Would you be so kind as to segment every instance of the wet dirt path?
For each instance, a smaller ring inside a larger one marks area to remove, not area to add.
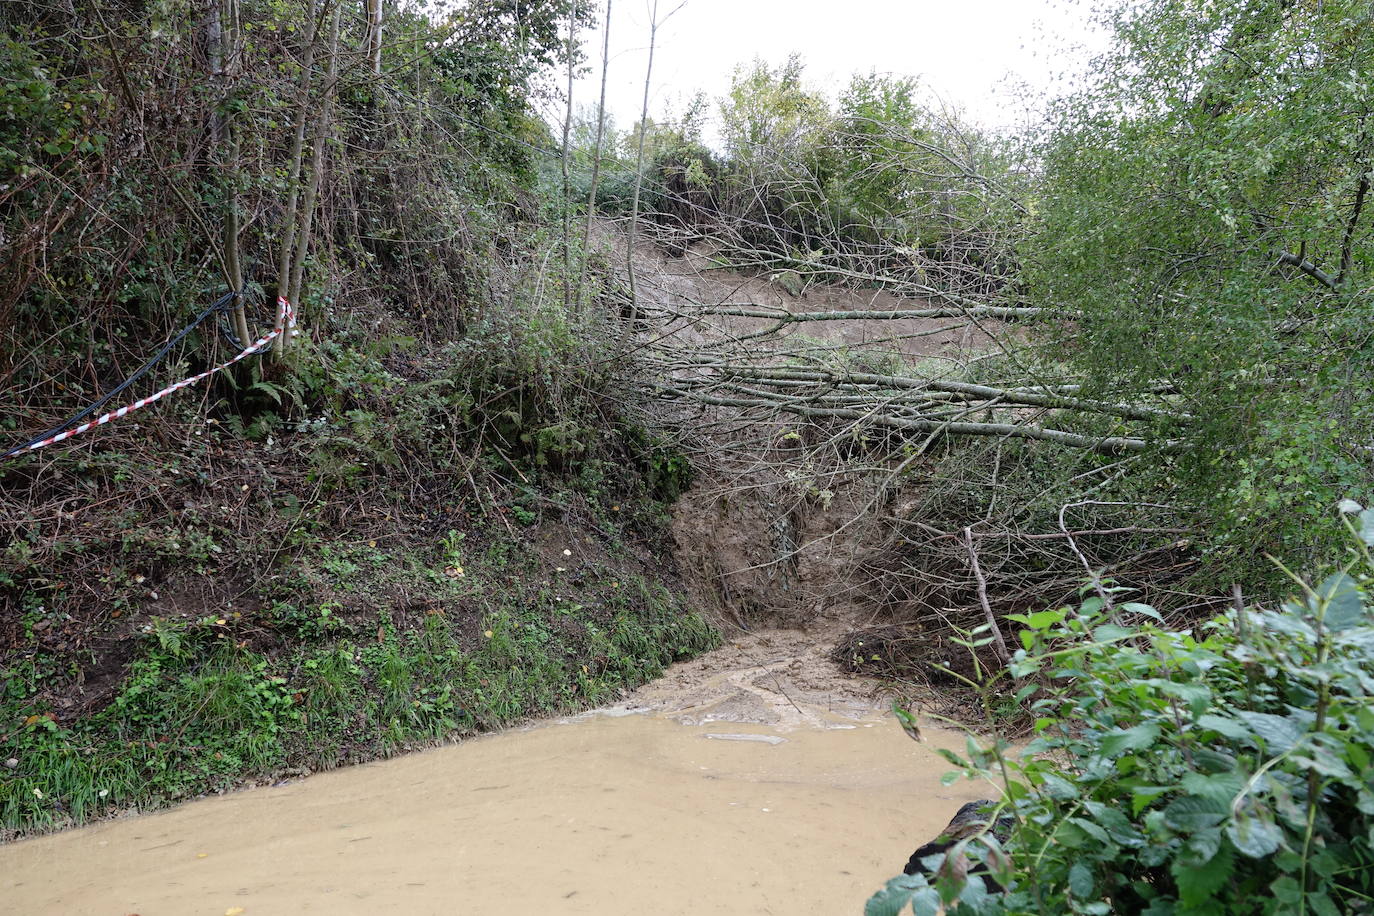
[[[910,742],[861,684],[837,677],[808,637],[786,632],[748,637],[686,665],[638,692],[620,707],[280,785],[200,800],[157,815],[125,819],[0,847],[0,911],[9,914],[189,916],[296,914],[663,914],[859,913],[867,896],[900,869],[913,847],[936,834],[963,801],[987,795],[990,787],[939,784],[947,767],[930,746],[962,747],[962,735],[930,729],[927,747]]]

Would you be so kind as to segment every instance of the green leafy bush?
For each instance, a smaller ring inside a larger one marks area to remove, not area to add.
[[[1096,61],[1082,91],[1058,102],[1042,157],[1044,177],[1034,203],[1034,234],[1020,244],[1028,288],[1035,303],[1072,312],[1062,353],[1094,394],[1123,398],[1167,381],[1171,397],[1197,419],[1186,433],[1192,446],[1147,471],[1179,502],[1199,507],[1209,538],[1206,589],[1238,579],[1282,587],[1262,558],[1267,551],[1308,569],[1333,550],[1320,510],[1348,492],[1367,498],[1374,472],[1369,453],[1349,431],[1367,426],[1371,413],[1369,351],[1357,343],[1368,323],[1368,274],[1374,255],[1367,223],[1374,51],[1366,3],[1199,3],[1189,0],[1104,5],[1116,42]]]
[[[953,914],[1315,914],[1323,916],[1374,912],[1374,607],[1370,599],[1374,509],[1355,515],[1359,547],[1356,561],[1277,608],[1236,609],[1190,629],[1172,629],[1154,609],[1106,591],[1089,597],[1075,610],[1067,607],[1013,617],[1025,627],[1010,671],[1034,713],[1034,738],[1022,753],[1000,740],[987,749],[970,740],[967,754],[942,753],[968,777],[999,781],[1006,789],[998,814],[1014,821],[1004,844],[987,831],[929,862],[934,877],[897,877],[869,901],[865,914],[936,913],[942,903]],[[967,871],[980,860],[990,880]]]

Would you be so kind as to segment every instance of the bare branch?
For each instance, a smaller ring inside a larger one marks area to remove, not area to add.
[[[1337,289],[1339,284],[1336,278],[1317,267],[1313,262],[1285,250],[1280,250],[1277,255],[1280,263],[1287,264],[1295,267],[1328,288],[1333,290]]]
[[[1033,317],[1044,313],[1049,310],[1036,307],[971,306],[955,308],[936,308],[881,311],[856,310],[815,312],[797,312],[733,306],[715,306],[703,310],[700,314],[771,319],[783,323],[846,320],[892,320],[938,318],[984,317],[1004,319]]]

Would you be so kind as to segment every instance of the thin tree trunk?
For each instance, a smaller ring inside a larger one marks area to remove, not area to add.
[[[243,294],[243,281],[239,242],[241,223],[240,219],[237,182],[237,169],[229,174],[231,185],[226,204],[222,244],[225,267],[230,287],[235,293],[235,305],[231,312],[231,318],[240,346],[245,347],[251,342],[251,333],[248,325]],[[230,161],[237,161],[239,147],[236,137],[229,142],[228,153]]]
[[[1346,280],[1353,263],[1353,241],[1370,184],[1371,161],[1367,153],[1367,135],[1362,128],[1360,142],[1361,152],[1356,162],[1361,170],[1351,215],[1345,230],[1342,243],[1340,265],[1335,281],[1338,286]]]
[[[222,236],[222,259],[228,285],[235,294],[234,307],[230,314],[235,334],[241,346],[248,346],[250,334],[243,297],[243,283],[239,237],[241,225],[239,209],[238,164],[239,144],[231,113],[227,113],[229,95],[228,82],[237,72],[241,56],[240,35],[238,19],[238,0],[216,0],[216,19],[220,40],[217,57],[211,59],[220,87],[218,109],[212,118],[212,134],[217,146],[223,147],[227,190]]]
[[[319,12],[319,0],[310,0],[306,15],[307,30],[300,77],[298,83],[299,107],[291,146],[289,171],[287,180],[288,194],[283,213],[279,244],[277,297],[289,300],[291,273],[291,258],[295,247],[300,191],[300,178],[304,157],[306,125],[310,103],[310,86],[315,55]],[[273,354],[279,358],[285,352],[287,335],[285,307],[279,305],[277,323],[282,332],[273,343]]]
[[[636,281],[633,267],[634,245],[638,219],[643,175],[643,165],[647,127],[647,113],[649,101],[657,30],[659,26],[658,13],[658,0],[653,0],[651,11],[650,36],[637,148],[636,164],[632,200],[632,206],[626,246],[626,263],[630,302],[630,319],[637,319],[639,315]]]
[[[372,74],[381,75],[381,63],[382,35],[384,15],[382,0],[365,0],[367,20],[366,43],[366,52]]]
[[[573,88],[575,68],[575,42],[577,14],[577,0],[573,0],[570,12],[567,45],[567,83],[565,117],[562,140],[562,179],[563,189],[562,244],[562,257],[563,263],[562,282],[564,294],[565,314],[572,314],[574,289],[572,281],[570,236],[572,215],[571,206],[571,186],[569,166],[571,130],[573,111]]]
[[[584,287],[592,222],[595,214],[605,123],[605,104],[607,85],[612,0],[607,0],[604,27],[600,94],[597,111],[597,127],[593,153],[592,170],[582,244],[583,255],[577,285],[578,301],[581,302],[581,293]]]
[[[222,103],[225,78],[225,36],[226,28],[224,3],[220,0],[211,0],[212,6],[205,23],[206,59],[211,83],[217,103]],[[222,104],[216,104],[211,111],[209,121],[209,131],[213,145],[217,146],[224,140],[224,120],[221,109]]]
[[[233,145],[232,129],[227,116],[228,78],[227,59],[233,58],[232,12],[226,8],[232,0],[211,0],[205,22],[205,40],[206,60],[213,102],[207,124],[210,144],[211,181],[224,183],[226,190],[225,212],[223,216],[219,260],[225,283],[235,295],[234,308],[232,314],[236,334],[242,341],[243,313],[241,273],[238,266],[237,238],[238,232],[235,222],[236,196],[234,165],[237,157]]]
[[[330,118],[336,87],[339,33],[342,7],[336,4],[333,14],[327,48],[327,61],[324,82],[325,93],[320,102],[315,128],[310,163],[310,174],[301,208],[301,225],[296,237],[296,247],[292,265],[288,299],[299,311],[306,259],[311,239],[314,213],[325,166],[325,142],[330,129]]]

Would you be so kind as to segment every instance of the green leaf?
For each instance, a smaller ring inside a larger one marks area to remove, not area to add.
[[[276,385],[266,382],[259,381],[251,385],[249,390],[261,391],[269,397],[279,406],[282,404],[281,389]]]
[[[1101,738],[1099,744],[1100,751],[1104,756],[1113,757],[1127,751],[1144,749],[1150,746],[1158,739],[1161,730],[1159,724],[1151,722],[1138,725],[1128,729],[1119,729],[1107,732]]]
[[[1080,829],[1092,839],[1098,843],[1106,845],[1110,843],[1109,835],[1105,829],[1093,821],[1083,818],[1077,817],[1069,818],[1069,822]]]
[[[1324,624],[1333,631],[1340,631],[1363,623],[1366,616],[1363,595],[1356,581],[1344,573],[1336,573],[1324,580],[1316,589],[1317,600],[1325,605]]]
[[[1194,832],[1216,826],[1224,821],[1229,810],[1227,804],[1214,798],[1200,796],[1186,795],[1173,800],[1164,810],[1164,821],[1169,828],[1182,832]]]
[[[1265,751],[1275,754],[1285,753],[1292,749],[1305,734],[1305,729],[1288,717],[1240,709],[1237,714],[1263,743]]]
[[[1203,798],[1228,810],[1233,799],[1241,793],[1244,785],[1242,778],[1235,773],[1224,773],[1208,775],[1194,772],[1186,774],[1182,781],[1183,791],[1189,795]]]
[[[1162,615],[1151,606],[1137,602],[1128,602],[1120,605],[1119,610],[1123,613],[1133,613],[1142,615],[1153,619],[1162,623],[1164,619]]]
[[[1158,688],[1161,692],[1179,699],[1188,704],[1190,713],[1195,717],[1202,715],[1211,703],[1211,691],[1205,684],[1197,683],[1181,683],[1167,680],[1158,682]]]
[[[1238,740],[1246,738],[1250,733],[1241,723],[1230,717],[1218,714],[1207,713],[1198,717],[1196,721],[1198,726],[1218,733],[1227,738]]]
[[[1185,844],[1186,854],[1178,859],[1188,865],[1198,865],[1208,861],[1218,854],[1222,843],[1222,829],[1218,827],[1201,831],[1192,835]]]
[[[1251,858],[1262,858],[1275,852],[1282,843],[1282,833],[1278,826],[1264,814],[1242,814],[1235,817],[1227,827],[1227,835],[1238,851]]]
[[[1173,791],[1175,787],[1153,786],[1139,786],[1132,789],[1132,816],[1138,816],[1143,809],[1147,807],[1155,800]]]
[[[1053,834],[1052,839],[1055,844],[1068,849],[1078,849],[1088,845],[1089,839],[1088,835],[1070,820],[1060,824]]]
[[[1143,839],[1142,835],[1131,821],[1122,811],[1099,802],[1089,800],[1085,802],[1084,806],[1098,824],[1106,830],[1114,842],[1129,846],[1138,845]]]
[[[958,898],[961,904],[968,906],[974,912],[982,912],[988,897],[986,886],[981,875],[970,875],[960,892]]]
[[[1061,623],[1065,618],[1068,611],[1067,607],[1050,610],[1042,611],[1026,615],[1024,622],[1031,630],[1042,630]]]
[[[1369,508],[1361,512],[1358,517],[1359,521],[1359,535],[1366,545],[1374,547],[1374,508]]]
[[[887,885],[872,896],[865,905],[864,916],[897,916],[909,905],[914,890],[904,882],[902,878],[893,878]]]
[[[1321,890],[1308,894],[1305,902],[1317,916],[1343,916],[1327,893]]]
[[[948,762],[955,766],[965,769],[969,768],[970,764],[953,751],[943,748],[934,748],[935,752],[942,757]]]
[[[1078,785],[1052,772],[1046,772],[1043,776],[1043,786],[1050,797],[1060,801],[1074,799],[1080,796]]]
[[[1107,643],[1120,641],[1131,637],[1138,632],[1133,629],[1112,624],[1105,624],[1095,628],[1092,635],[1098,642]]]
[[[1089,898],[1095,890],[1095,881],[1092,869],[1086,864],[1080,861],[1071,866],[1068,877],[1069,889],[1074,896],[1080,898]]]
[[[1323,776],[1340,780],[1351,779],[1354,775],[1343,759],[1329,749],[1321,746],[1313,746],[1305,753],[1294,755],[1292,760],[1300,766],[1311,769]]]
[[[1278,902],[1285,905],[1286,912],[1296,908],[1303,895],[1302,887],[1296,879],[1289,875],[1284,875],[1273,882],[1270,887],[1270,892]]]
[[[939,916],[944,912],[943,903],[938,892],[932,888],[927,888],[916,892],[912,896],[912,907],[914,916]]]
[[[885,887],[872,896],[865,906],[864,916],[898,916],[909,904],[917,916],[935,916],[941,903],[938,893],[930,887],[924,875],[902,875],[888,881]]]
[[[1234,868],[1234,854],[1229,846],[1221,846],[1215,856],[1199,864],[1188,864],[1176,859],[1170,867],[1179,892],[1180,902],[1186,907],[1197,907],[1213,897],[1226,886]]]

